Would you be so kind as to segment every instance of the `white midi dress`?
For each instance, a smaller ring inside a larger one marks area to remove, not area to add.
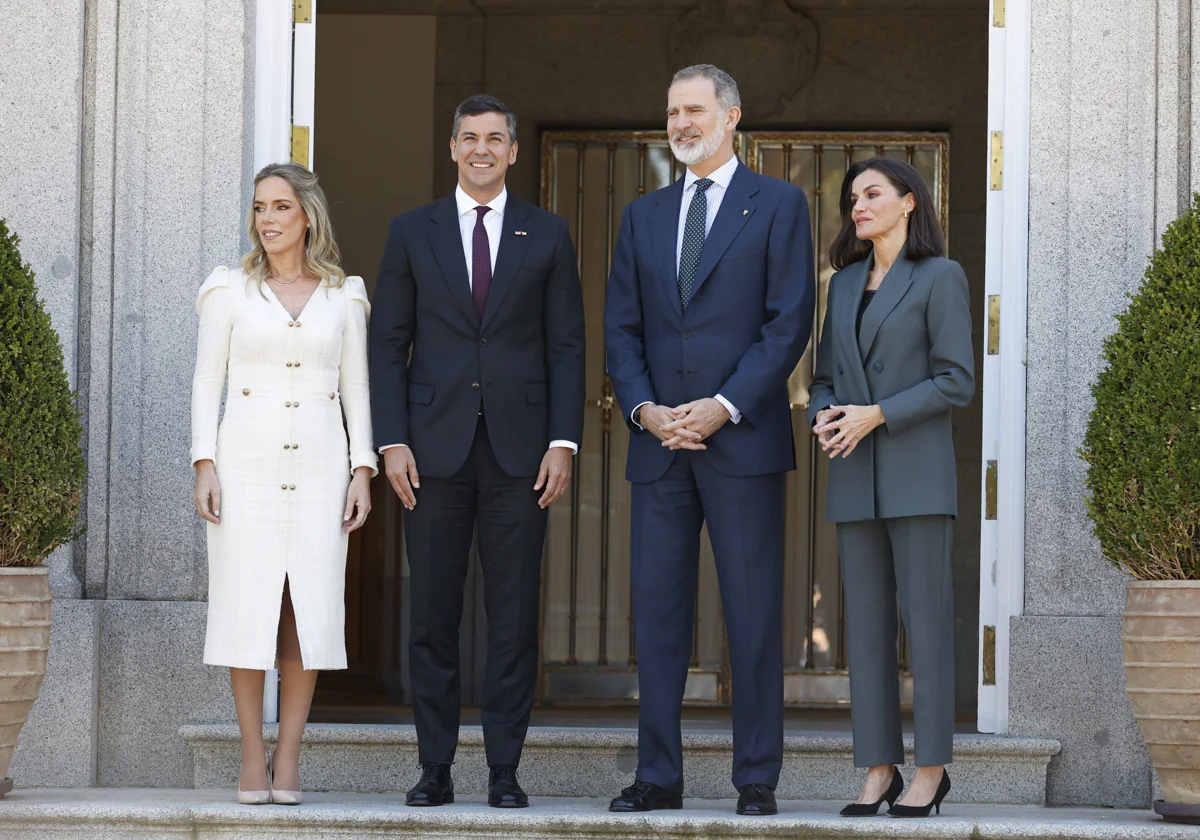
[[[378,473],[370,420],[367,363],[367,325],[370,306],[362,278],[349,276],[339,288],[321,283],[298,318],[292,318],[270,289],[248,281],[242,271],[219,267],[203,283],[196,303],[200,321],[192,400],[192,462],[212,458],[221,488],[220,524],[207,524],[209,587],[207,631],[203,659],[206,664],[264,670],[274,667],[282,592],[286,578],[296,618],[303,665],[307,669],[346,669],[344,588],[348,537],[342,530],[346,493],[352,471],[363,465]],[[226,378],[228,390],[223,417],[217,424]]]

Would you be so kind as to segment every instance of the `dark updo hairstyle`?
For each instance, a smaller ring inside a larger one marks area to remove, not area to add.
[[[915,260],[933,256],[942,256],[944,251],[944,238],[931,195],[925,182],[915,168],[903,161],[887,158],[875,157],[852,164],[847,170],[842,183],[840,199],[841,229],[830,246],[829,257],[833,269],[839,270],[864,259],[871,253],[873,246],[870,241],[858,239],[852,215],[854,201],[851,196],[854,181],[862,173],[869,170],[879,172],[897,191],[901,197],[911,193],[915,200],[915,207],[908,220],[908,233],[905,251],[908,259]]]

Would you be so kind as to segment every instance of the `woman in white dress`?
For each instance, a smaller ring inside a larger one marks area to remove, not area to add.
[[[370,305],[362,279],[342,272],[325,198],[314,174],[294,163],[266,166],[256,177],[248,234],[253,246],[238,269],[216,268],[200,289],[197,304],[200,321],[192,403],[192,461],[196,471],[194,502],[199,515],[208,521],[209,603],[204,663],[229,667],[242,747],[238,800],[247,804],[300,803],[299,752],[319,669],[345,669],[344,582],[348,534],[363,524],[370,509],[369,480],[377,473],[369,411],[366,334]],[[279,741],[268,763],[262,737],[264,671],[277,666],[281,673]],[[229,386],[223,418],[217,423],[226,378]]]

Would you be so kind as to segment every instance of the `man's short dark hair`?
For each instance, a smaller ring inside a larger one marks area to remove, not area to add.
[[[485,94],[479,94],[469,97],[459,104],[456,110],[452,130],[452,139],[457,139],[463,117],[476,116],[489,113],[496,113],[504,115],[506,119],[510,142],[516,142],[517,122],[516,115],[498,98]]]

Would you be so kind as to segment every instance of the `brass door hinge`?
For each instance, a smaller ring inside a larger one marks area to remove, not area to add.
[[[1006,0],[993,0],[993,26],[1003,28],[1006,24],[1006,11],[1005,4]]]
[[[291,130],[291,161],[308,168],[309,164],[310,130],[308,126],[298,126],[292,125]]]
[[[294,0],[293,7],[293,23],[312,23],[312,0]]]
[[[983,686],[994,686],[996,682],[996,628],[992,626],[983,626],[983,651],[982,656]]]
[[[985,520],[997,520],[997,490],[998,464],[997,460],[988,460],[985,477]]]
[[[1003,150],[1003,131],[992,131],[990,137],[990,190],[1002,190]]]
[[[997,355],[999,351],[1000,341],[1000,295],[989,295],[988,300],[988,322],[987,355]]]

